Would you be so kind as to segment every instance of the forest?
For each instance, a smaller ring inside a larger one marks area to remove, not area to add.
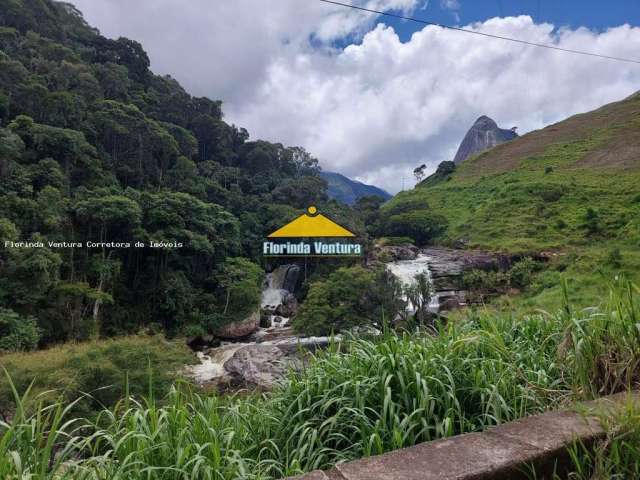
[[[192,97],[171,77],[152,74],[148,55],[138,42],[124,38],[108,39],[88,25],[73,5],[42,0],[0,0],[0,239],[0,321],[5,349],[20,350],[72,340],[83,340],[153,329],[172,335],[203,332],[241,317],[258,306],[263,267],[260,257],[262,239],[271,231],[294,218],[309,205],[320,205],[352,230],[364,234],[364,223],[356,211],[328,199],[317,159],[302,148],[250,139],[248,131],[224,121],[221,101]],[[42,248],[19,248],[29,244]],[[136,241],[146,246],[135,249]]]
[[[637,390],[640,379],[640,287],[640,198],[636,155],[632,167],[611,158],[638,151],[640,96],[636,95],[549,127],[485,151],[458,165],[446,161],[424,180],[425,164],[416,169],[417,186],[390,199],[366,195],[350,206],[332,199],[318,159],[304,149],[251,138],[246,129],[225,122],[222,101],[189,95],[174,78],[153,74],[148,54],[136,40],[104,38],[72,4],[50,0],[0,0],[0,478],[46,480],[133,480],[238,479],[271,480],[310,472],[328,479],[345,462],[456,435],[481,435],[484,429],[552,410],[581,408],[583,401]],[[618,415],[602,414],[602,436],[591,444],[567,443],[567,467],[573,480],[640,477],[640,408],[631,402]],[[313,206],[355,234],[364,255],[349,259],[306,259],[285,265],[262,256],[265,237]],[[226,337],[215,333],[249,316],[259,333]],[[272,378],[268,386],[231,376],[239,370]],[[602,150],[608,154],[606,169],[583,162],[587,155]],[[194,371],[209,361],[217,374],[200,383]],[[278,305],[262,304],[261,294],[272,289],[280,296]],[[290,271],[303,272],[303,281],[284,289]],[[568,478],[542,475],[532,467],[531,478]],[[280,284],[270,285],[278,271]]]

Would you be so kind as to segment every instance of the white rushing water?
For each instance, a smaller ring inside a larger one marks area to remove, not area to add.
[[[265,284],[263,288],[261,302],[261,308],[270,307],[275,308],[281,304],[288,291],[282,288],[281,287],[280,278],[273,272],[266,275]]]
[[[196,353],[200,363],[192,366],[188,366],[185,373],[192,378],[199,384],[203,384],[217,380],[225,377],[226,373],[224,369],[224,363],[230,359],[239,349],[251,343],[230,343],[210,350],[208,355],[202,352]]]
[[[307,339],[299,338],[294,335],[289,325],[290,318],[274,314],[276,308],[282,304],[289,291],[282,288],[290,265],[284,265],[266,275],[261,298],[261,308],[271,312],[269,316],[271,324],[268,328],[260,328],[250,337],[250,341],[238,342],[225,342],[219,347],[209,349],[206,354],[202,352],[196,352],[200,363],[196,365],[187,367],[185,373],[200,384],[209,384],[224,380],[228,376],[223,366],[241,348],[258,343],[269,345],[321,342],[322,338],[311,337]]]
[[[418,254],[416,258],[411,260],[401,260],[388,263],[387,268],[394,276],[398,278],[405,287],[416,285],[416,276],[420,274],[424,274],[433,289],[433,283],[429,266],[430,258],[426,255],[422,254]],[[439,308],[439,301],[438,294],[433,292],[429,305],[431,311],[437,312]],[[409,305],[408,310],[413,310]]]

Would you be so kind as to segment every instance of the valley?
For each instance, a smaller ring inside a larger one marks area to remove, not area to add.
[[[538,415],[578,417],[580,405],[608,396],[635,398],[640,385],[640,93],[520,135],[517,127],[501,128],[509,91],[489,102],[473,87],[455,112],[446,96],[413,111],[388,99],[373,115],[364,110],[370,99],[352,106],[346,86],[360,85],[375,98],[382,74],[397,67],[395,55],[352,75],[349,66],[377,36],[403,49],[423,34],[401,41],[388,26],[363,32],[362,44],[341,45],[330,29],[295,42],[278,30],[280,17],[268,17],[280,48],[295,48],[267,72],[277,78],[231,96],[232,105],[187,91],[173,76],[155,72],[158,50],[148,51],[135,39],[102,35],[72,4],[49,0],[0,0],[0,368],[0,478],[42,480],[276,480],[307,474],[325,478],[352,461],[368,458],[373,466],[380,455],[410,447],[441,459],[430,444],[449,448],[461,438],[492,439],[494,429]],[[528,465],[534,478],[586,480],[640,476],[640,410],[631,401],[621,414],[599,413],[599,434],[584,445],[570,440],[557,447],[569,477]],[[295,57],[296,71],[313,67],[321,44],[325,67],[338,58],[341,71],[312,81],[334,95],[328,105],[368,128],[334,132],[320,114],[324,97],[307,98],[292,90],[294,108],[272,107],[266,123],[289,140],[302,130],[324,156],[274,140],[258,139],[228,118],[277,91],[288,77],[280,66]],[[339,164],[352,173],[362,152],[369,154],[359,176],[404,187],[395,195],[332,171]],[[216,78],[235,69],[251,76],[262,63],[252,57],[230,66],[226,55],[211,58]],[[426,70],[406,84],[420,85],[422,96],[451,87],[423,81]],[[302,108],[319,113],[310,125],[286,125]],[[459,138],[457,121],[476,118]],[[456,458],[456,471],[464,471],[473,458]],[[296,3],[302,29],[307,11]],[[404,189],[412,170],[417,184]],[[237,42],[223,38],[230,52]]]

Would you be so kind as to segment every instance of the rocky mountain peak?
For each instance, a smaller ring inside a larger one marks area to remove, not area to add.
[[[474,154],[513,139],[518,136],[514,129],[503,129],[499,127],[495,121],[486,115],[481,115],[474,123],[465,136],[454,158],[454,162],[458,164],[462,162],[470,156]]]

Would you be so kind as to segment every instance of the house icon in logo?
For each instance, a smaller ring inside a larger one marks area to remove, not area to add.
[[[310,206],[305,213],[269,235],[268,238],[292,238],[315,237],[356,237],[353,233],[318,212],[316,206]]]
[[[362,245],[351,240],[356,235],[318,212],[316,206],[310,206],[305,213],[269,235],[268,236],[269,241],[263,242],[263,256],[268,257],[299,257],[303,256],[326,257],[360,257],[363,251]],[[332,240],[324,240],[328,237]]]

